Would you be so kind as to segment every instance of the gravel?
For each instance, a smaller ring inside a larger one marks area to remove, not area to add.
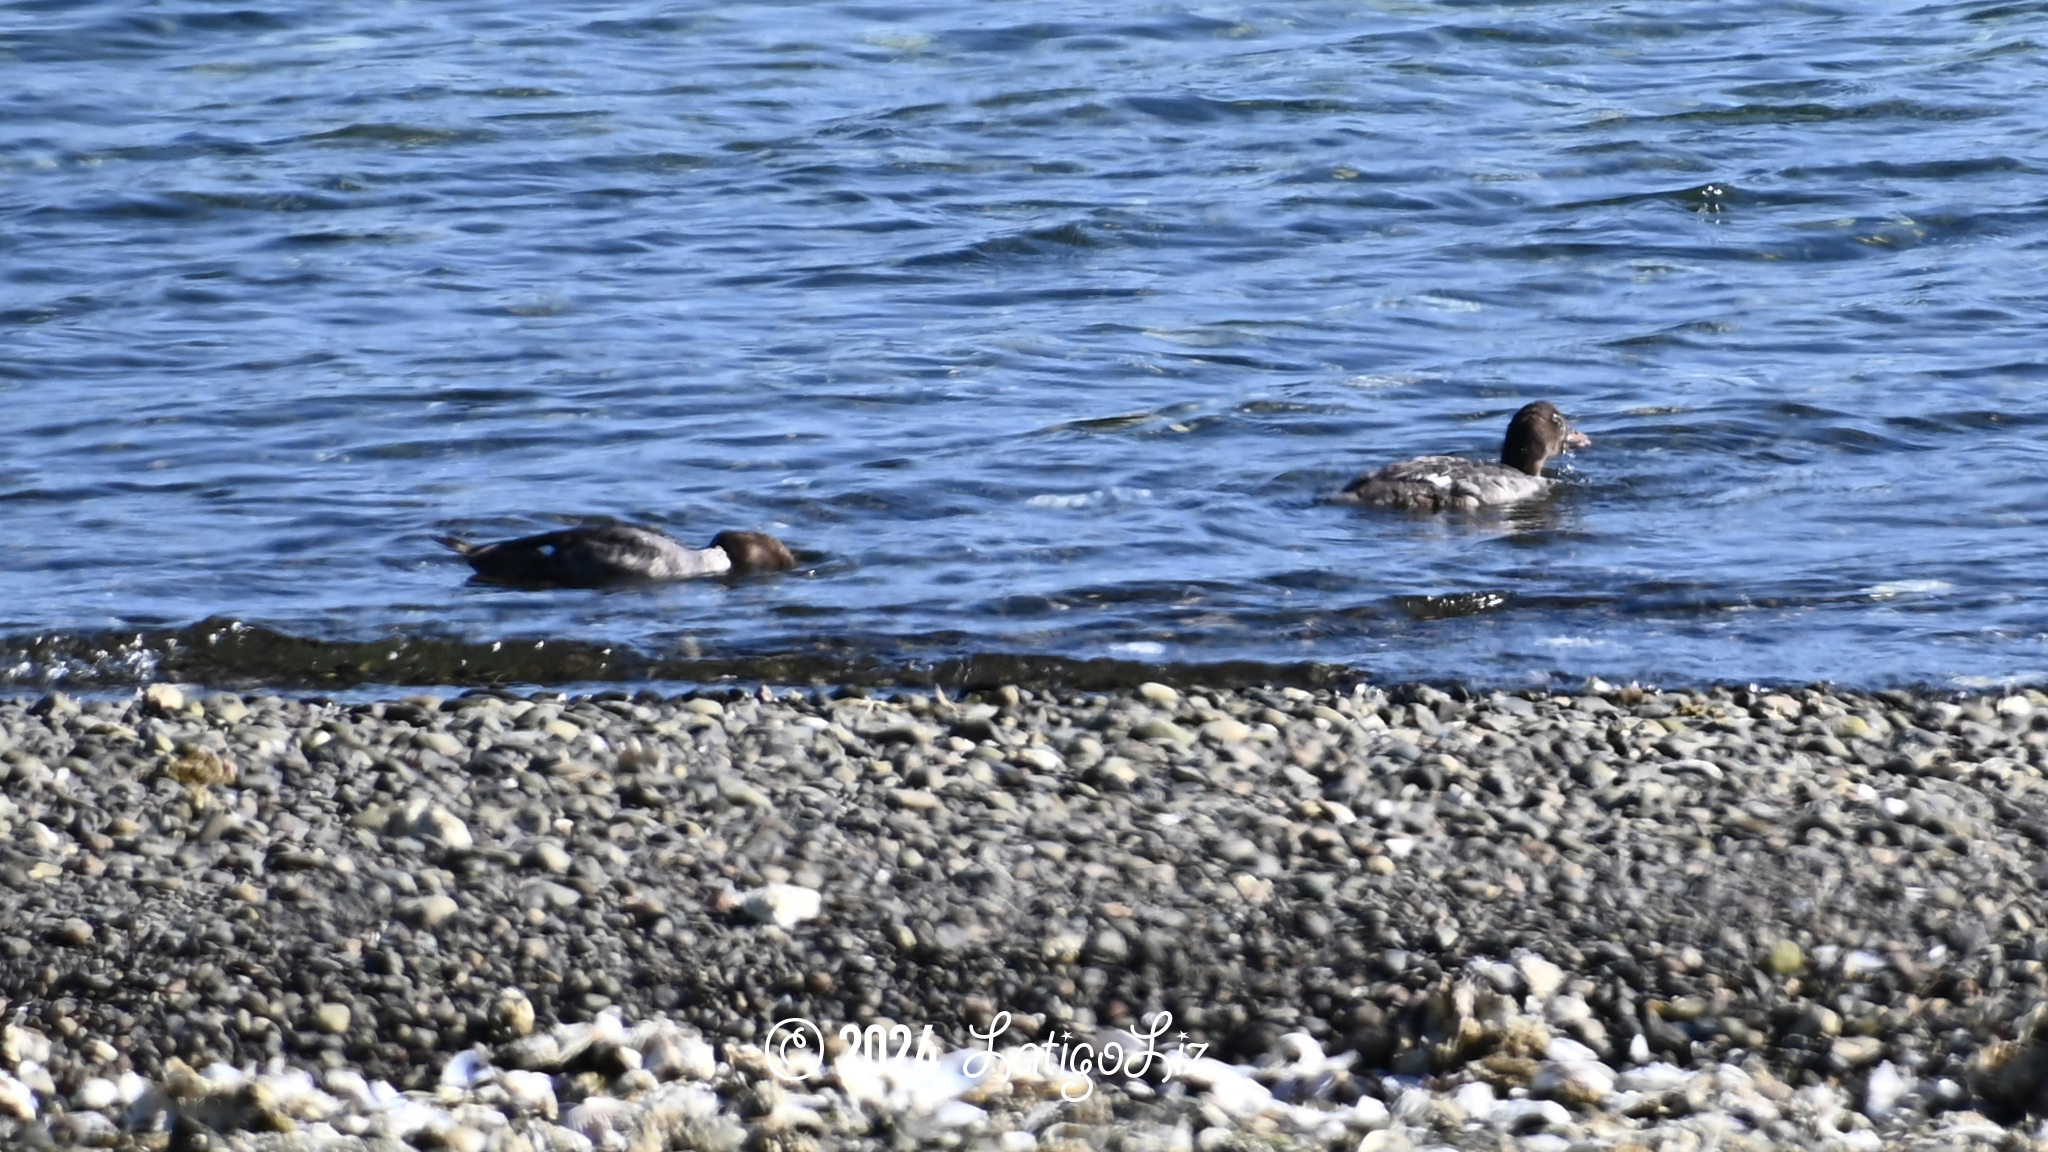
[[[1578,695],[1477,695],[1416,685],[1339,692],[1143,687],[1104,695],[1003,689],[964,699],[733,689],[686,697],[422,696],[354,706],[154,685],[129,700],[0,702],[0,1143],[124,1147],[568,1149],[825,1147],[1496,1148],[2031,1147],[2048,1104],[2047,696],[1736,689],[1665,693],[1591,683]],[[1128,1076],[1074,1072],[1074,1044],[1134,1046],[1163,1010],[1173,1016],[1157,1047],[1198,1046]],[[1055,1045],[1070,1065],[981,1075],[963,1051],[1004,1022],[996,1047]],[[828,1061],[807,1083],[778,1077],[789,1017],[816,1022]],[[866,1059],[889,1036],[920,1037],[919,1058]]]

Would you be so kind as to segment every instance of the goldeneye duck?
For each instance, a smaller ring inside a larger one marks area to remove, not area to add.
[[[1522,407],[1510,421],[1498,464],[1447,456],[1430,456],[1401,461],[1356,478],[1337,495],[1338,500],[1424,512],[1465,511],[1517,502],[1545,494],[1552,482],[1542,475],[1545,461],[1567,450],[1590,447],[1590,439],[1571,427],[1553,404],[1541,400]]]
[[[568,587],[585,588],[636,582],[663,582],[699,577],[781,571],[795,567],[797,560],[779,540],[765,533],[729,530],[719,533],[705,549],[693,549],[660,532],[627,524],[570,528],[481,546],[450,536],[435,536],[436,541],[463,556],[483,582],[530,588]]]

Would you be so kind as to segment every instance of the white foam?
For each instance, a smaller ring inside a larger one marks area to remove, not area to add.
[[[1152,496],[1151,490],[1140,488],[1113,487],[1081,493],[1048,493],[1031,497],[1025,502],[1028,507],[1062,509],[1078,509],[1106,503],[1125,503],[1148,499]]]
[[[1109,646],[1111,651],[1123,652],[1138,655],[1162,655],[1166,650],[1165,645],[1159,642],[1147,641],[1139,641],[1114,644]]]
[[[1950,582],[1933,579],[1922,579],[1881,583],[1861,589],[1862,594],[1879,601],[1888,600],[1904,595],[1934,594],[1950,590],[1955,586]]]

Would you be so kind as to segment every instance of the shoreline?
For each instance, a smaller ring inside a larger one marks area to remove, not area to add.
[[[226,691],[371,702],[415,694],[570,692],[576,694],[639,693],[651,686],[665,695],[764,687],[829,693],[853,686],[869,693],[972,694],[1012,687],[1055,694],[1128,692],[1149,681],[1195,692],[1290,687],[1319,692],[1347,692],[1360,683],[1384,693],[1424,685],[1459,696],[1577,694],[1599,678],[1553,669],[1402,679],[1364,665],[1307,658],[1202,657],[1197,647],[1172,660],[1161,654],[1073,655],[982,647],[974,638],[957,634],[911,637],[874,634],[799,637],[761,647],[706,643],[687,635],[656,651],[625,642],[526,635],[483,639],[416,634],[362,639],[321,639],[222,616],[177,627],[0,636],[9,678],[0,682],[0,699],[58,689],[91,699],[124,698],[154,682],[201,684]],[[1612,679],[1669,691],[1762,690],[1784,693],[1809,689],[1865,695],[1887,690],[1947,699],[2048,689],[2048,677],[2036,673],[1987,678],[1951,674],[1940,680],[1841,682],[1778,678],[1703,681],[1643,671],[1612,674]]]
[[[1300,1146],[1786,1146],[1873,1148],[2020,1138],[2048,1106],[2048,1035],[2032,1038],[2048,977],[2048,903],[2036,874],[2048,831],[2048,695],[1732,690],[1456,695],[1428,686],[1198,690],[1151,684],[1107,693],[1003,688],[964,697],[784,689],[586,697],[416,696],[348,706],[154,686],[127,700],[0,700],[0,997],[0,1138],[47,1130],[61,1143],[155,1145],[172,1123],[247,1147],[367,1147],[378,1137],[474,1149],[738,1143],[883,1147],[895,1131],[935,1145],[1105,1144],[1119,1125],[1169,1148],[1250,1139]],[[840,1025],[931,1028],[938,1052],[967,1048],[1007,1012],[1006,1042],[1061,1042],[1066,1067],[993,1085],[939,1059],[893,1068],[841,1057],[823,1081],[784,1085],[762,1061],[775,1021],[808,1018],[830,1049]],[[1164,1010],[1202,1056],[1071,1092],[1075,1045],[1121,1047]]]

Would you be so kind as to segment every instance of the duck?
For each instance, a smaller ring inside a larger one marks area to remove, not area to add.
[[[478,544],[443,534],[433,539],[467,560],[481,582],[527,588],[593,588],[619,584],[663,582],[710,576],[745,575],[781,571],[796,567],[797,559],[779,539],[762,532],[731,530],[719,532],[706,548],[694,549],[657,530],[623,523],[569,528],[490,544]]]
[[[1448,456],[1427,456],[1401,461],[1355,478],[1336,497],[1337,501],[1389,507],[1418,512],[1469,511],[1512,504],[1548,493],[1553,482],[1542,474],[1546,462],[1564,451],[1591,447],[1591,439],[1572,427],[1552,403],[1539,400],[1520,408],[1510,421],[1498,463]]]

